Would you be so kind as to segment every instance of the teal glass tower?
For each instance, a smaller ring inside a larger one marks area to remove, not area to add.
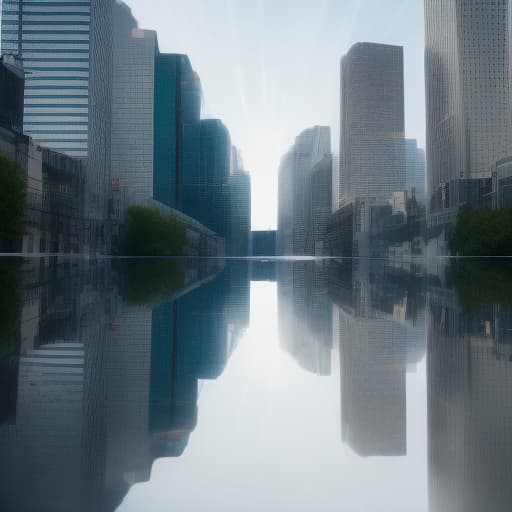
[[[199,78],[192,68],[188,56],[173,54],[157,54],[155,63],[154,122],[154,170],[153,174],[154,188],[154,198],[167,206],[181,210],[183,206],[183,184],[187,174],[197,175],[199,164],[199,125],[201,113],[201,86]]]

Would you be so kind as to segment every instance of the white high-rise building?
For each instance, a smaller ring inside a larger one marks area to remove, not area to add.
[[[499,160],[509,154],[510,147],[509,118],[510,107],[509,92],[509,63],[510,55],[509,32],[509,0],[425,0],[426,43],[425,54],[427,131],[427,178],[428,193],[432,201],[431,212],[438,212],[448,208],[457,208],[460,204],[477,200],[479,184],[472,188],[470,180],[490,179],[492,166]]]

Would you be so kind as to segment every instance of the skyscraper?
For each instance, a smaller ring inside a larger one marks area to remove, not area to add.
[[[47,2],[5,0],[2,7],[2,54],[14,56],[22,63],[25,73],[24,102],[24,133],[30,136],[40,145],[75,158],[89,158],[87,168],[88,178],[86,182],[85,201],[85,216],[89,220],[82,234],[84,243],[93,249],[100,250],[108,247],[109,231],[105,221],[108,215],[108,198],[110,175],[110,137],[112,62],[112,13],[114,0]]]
[[[294,146],[290,150],[282,159],[279,171],[278,186],[278,216],[277,255],[314,255],[314,241],[312,211],[311,182],[313,169],[324,157],[331,156],[330,127],[315,126],[304,131],[296,138]]]
[[[198,76],[193,70],[187,55],[169,54],[158,54],[156,58],[155,72],[154,151],[154,198],[168,206],[181,210],[183,205],[184,185],[188,180],[190,175],[197,175],[199,164],[199,123],[201,115],[201,84]]]
[[[2,11],[2,54],[14,54],[22,58],[26,73],[25,96],[25,122],[24,131],[42,145],[75,157],[86,157],[88,150],[90,40],[91,32],[91,2],[74,0],[65,3],[59,2],[40,2],[13,0],[4,0]]]
[[[114,19],[114,46],[112,120],[112,137],[111,169],[113,185],[121,194],[115,194],[115,201],[121,204],[115,207],[124,210],[125,205],[144,204],[153,197],[154,133],[155,91],[155,65],[158,46],[156,32],[138,29],[137,24],[128,7],[123,4],[116,4]]]
[[[186,164],[187,173],[184,177],[185,190],[182,211],[186,214],[194,218],[224,238],[229,237],[230,224],[229,220],[230,200],[229,182],[231,163],[231,140],[229,132],[220,120],[212,119],[200,121],[199,138],[199,166]],[[188,158],[196,158],[189,150]]]
[[[508,130],[510,101],[509,96],[509,0],[488,1],[472,0],[425,0],[426,36],[425,61],[426,88],[428,192],[431,202],[432,222],[436,222],[436,215],[447,209],[454,209],[453,219],[459,205],[466,202],[475,202],[470,190],[474,187],[479,188],[478,180],[491,178],[491,166],[509,153],[511,139]]]
[[[404,119],[404,80],[403,51],[402,47],[370,43],[356,43],[341,61],[341,86],[340,191],[343,200],[363,199],[388,199],[393,192],[403,190],[405,186]]]
[[[316,256],[322,256],[326,255],[326,244],[327,226],[331,215],[332,201],[332,182],[333,160],[331,155],[327,155],[313,167],[311,177],[311,207],[313,246],[313,254]]]

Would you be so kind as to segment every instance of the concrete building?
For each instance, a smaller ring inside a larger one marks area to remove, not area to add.
[[[296,139],[294,145],[282,159],[279,171],[278,186],[278,213],[277,252],[278,256],[304,255],[313,255],[315,251],[312,206],[312,173],[316,165],[331,154],[330,133],[330,127],[315,126],[302,132]]]
[[[427,164],[430,225],[453,223],[460,205],[468,203],[478,207],[481,193],[486,194],[487,187],[485,181],[490,179],[493,165],[499,160],[510,155],[510,107],[509,84],[510,80],[509,1],[483,2],[476,0],[425,0],[426,37],[425,60],[427,129]]]
[[[341,60],[340,167],[340,191],[342,202],[358,199],[366,199],[387,200],[393,192],[403,190],[406,183],[404,124],[404,72],[402,47],[370,43],[356,43]]]

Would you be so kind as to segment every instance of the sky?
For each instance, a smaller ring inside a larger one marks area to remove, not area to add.
[[[158,31],[160,51],[186,53],[201,78],[205,99],[205,117],[221,118],[230,131],[233,143],[241,149],[246,169],[252,176],[252,218],[253,230],[275,228],[277,220],[277,178],[280,159],[292,145],[296,136],[311,125],[328,125],[332,128],[333,150],[337,153],[339,144],[339,104],[340,60],[354,42],[365,41],[404,45],[405,71],[406,136],[418,139],[420,146],[424,147],[425,133],[423,53],[424,49],[423,0],[150,0],[127,0],[141,27]]]

